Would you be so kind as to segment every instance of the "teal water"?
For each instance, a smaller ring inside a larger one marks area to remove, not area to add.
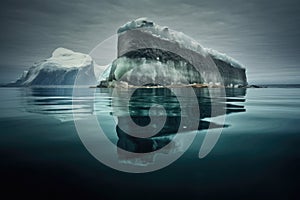
[[[170,165],[160,170],[143,174],[134,174],[117,171],[104,165],[93,157],[83,145],[76,131],[73,119],[73,111],[82,117],[77,120],[84,120],[86,116],[95,115],[111,141],[119,147],[134,152],[149,152],[161,148],[170,142],[177,130],[181,115],[176,96],[166,89],[142,89],[135,93],[129,104],[131,117],[138,124],[145,127],[149,122],[149,107],[158,102],[165,107],[168,116],[167,121],[159,136],[169,136],[169,139],[152,138],[140,139],[129,137],[117,127],[122,123],[126,124],[128,117],[124,111],[124,107],[128,106],[122,98],[114,99],[109,89],[92,89],[82,88],[82,95],[72,99],[72,88],[0,88],[1,95],[0,106],[1,110],[0,119],[1,137],[0,141],[2,194],[6,193],[13,196],[21,193],[25,196],[40,197],[95,197],[99,199],[120,198],[157,199],[174,197],[178,198],[207,199],[270,199],[297,199],[298,194],[300,159],[300,88],[295,87],[291,88],[275,86],[271,88],[227,89],[224,97],[217,99],[210,98],[207,89],[195,89],[198,99],[200,114],[199,119],[188,119],[190,121],[199,123],[196,139],[189,148],[180,158]],[[209,126],[212,105],[217,107],[225,113],[225,125],[215,124],[215,128],[223,128],[221,136],[212,151],[203,159],[198,158],[199,149]],[[120,155],[120,161],[131,159]],[[142,162],[151,164],[153,158]],[[117,102],[116,107],[112,106],[113,99]],[[113,117],[118,118],[118,123],[113,122]],[[128,163],[134,165],[135,160]],[[179,134],[189,134],[184,132]]]

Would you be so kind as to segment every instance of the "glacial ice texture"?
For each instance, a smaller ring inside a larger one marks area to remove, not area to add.
[[[20,78],[16,82],[11,84],[12,85],[20,86],[41,85],[73,85],[76,78],[77,78],[79,83],[86,84],[96,84],[96,78],[94,72],[94,63],[92,59],[89,55],[72,51],[68,49],[62,48],[58,48],[51,54],[53,55],[49,58],[34,64],[34,65],[24,72]]]

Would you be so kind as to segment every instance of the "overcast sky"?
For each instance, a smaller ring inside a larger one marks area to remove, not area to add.
[[[184,1],[174,0],[108,0],[104,1],[98,0],[26,0],[2,0],[0,8],[0,21],[1,25],[0,38],[1,42],[0,53],[0,82],[11,81],[18,77],[21,72],[29,67],[35,62],[49,57],[54,49],[58,47],[64,47],[88,54],[97,44],[115,33],[119,26],[128,21],[141,17],[147,17],[157,23],[185,33],[198,41],[205,47],[212,48],[225,53],[241,62],[246,67],[249,83],[300,83],[300,1],[294,0],[250,0],[246,1],[238,0],[188,0]]]

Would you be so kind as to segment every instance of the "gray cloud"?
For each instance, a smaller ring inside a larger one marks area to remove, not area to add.
[[[116,32],[117,27],[128,21],[143,16],[147,17],[162,25],[166,25],[173,29],[184,32],[199,41],[205,47],[209,47],[224,52],[237,59],[246,66],[250,82],[263,83],[271,82],[292,83],[299,83],[300,41],[300,6],[297,0],[251,0],[247,1],[233,0],[224,1],[220,0],[209,1],[189,0],[185,1],[169,0],[164,1],[156,0],[149,1],[145,0],[136,1],[132,0],[87,1],[71,0],[47,0],[43,1],[35,0],[21,1],[12,0],[1,2],[0,15],[1,30],[0,35],[1,82],[16,78],[20,72],[28,67],[34,62],[48,57],[54,49],[60,46],[87,53],[97,44]]]

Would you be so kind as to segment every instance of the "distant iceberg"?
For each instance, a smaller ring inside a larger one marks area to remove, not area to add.
[[[97,78],[102,71],[101,66],[98,66],[89,55],[77,52],[61,47],[54,50],[51,57],[34,64],[29,70],[25,70],[18,80],[16,82],[8,84],[8,86],[34,86],[41,85],[39,86],[52,85],[73,85],[77,76],[77,81],[83,85],[89,85],[97,83]],[[80,71],[82,73],[77,73]]]

